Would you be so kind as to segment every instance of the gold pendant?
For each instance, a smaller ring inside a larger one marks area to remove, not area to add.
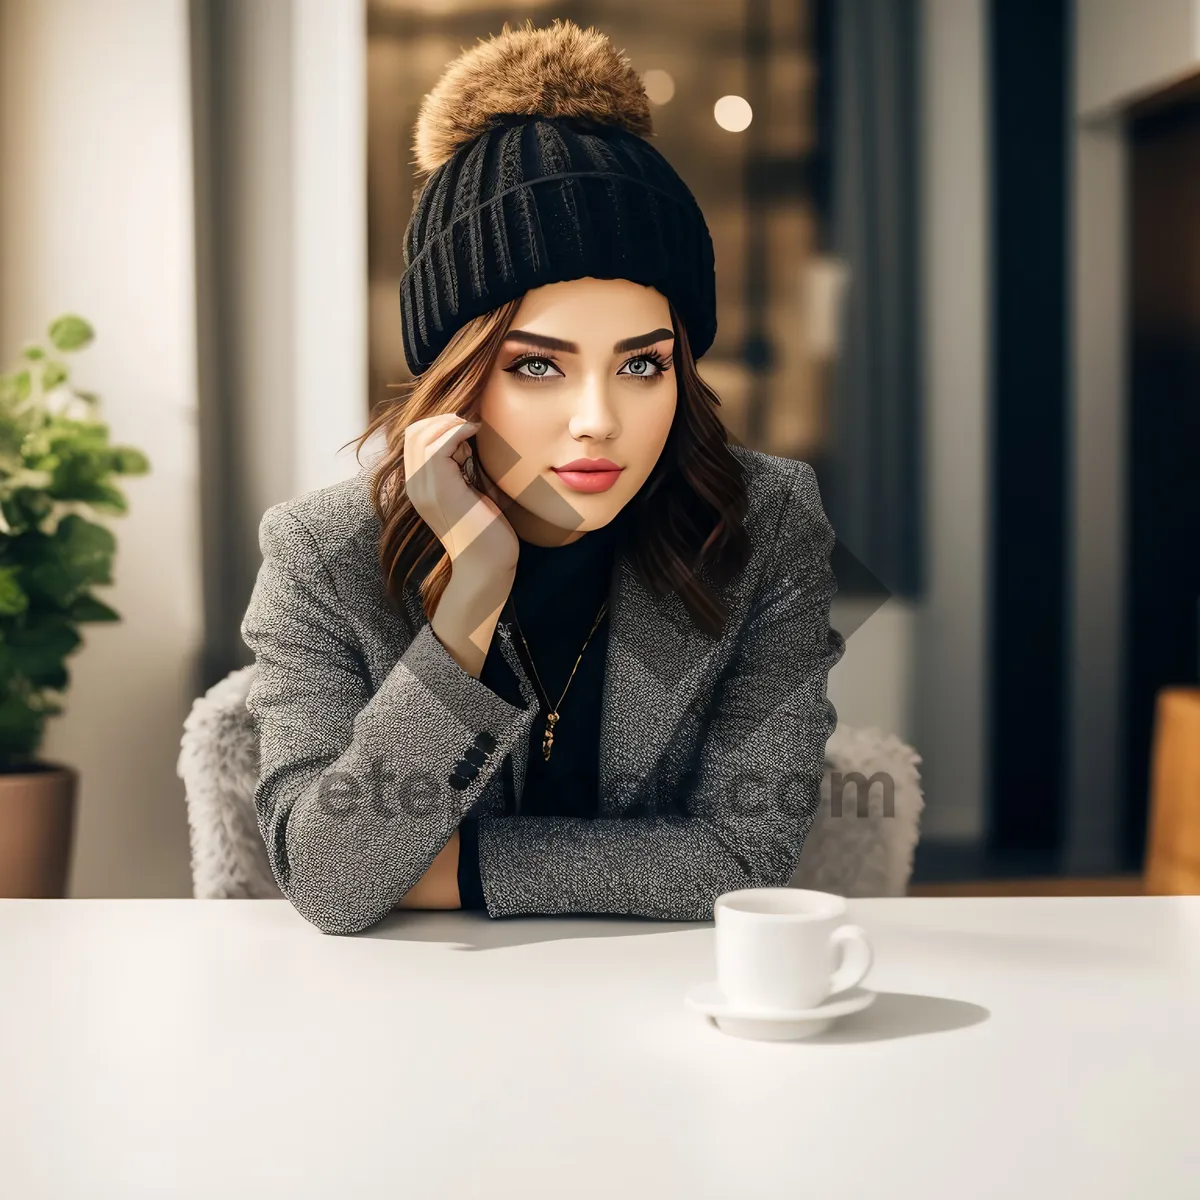
[[[544,760],[548,761],[551,753],[554,735],[553,730],[559,718],[558,712],[553,712],[548,715],[546,727],[543,736],[543,740],[542,751]]]

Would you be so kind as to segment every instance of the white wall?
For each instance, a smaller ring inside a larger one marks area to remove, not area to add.
[[[295,490],[297,494],[347,478],[358,469],[351,449],[337,451],[345,442],[360,435],[366,423],[368,357],[366,195],[366,25],[364,0],[295,0],[292,84],[294,221],[292,241],[296,286],[294,290],[296,454]],[[394,311],[399,322],[399,297]]]
[[[42,757],[73,763],[81,773],[80,811],[71,881],[73,896],[177,896],[191,894],[183,789],[174,772],[182,721],[192,695],[193,665],[201,637],[198,564],[194,277],[186,0],[110,0],[96,5],[69,0],[3,0],[0,4],[0,152],[5,169],[0,204],[0,344],[7,360],[62,311],[76,311],[95,324],[97,341],[75,358],[75,378],[101,394],[114,441],[134,444],[150,457],[152,474],[124,481],[131,513],[109,523],[119,542],[112,587],[99,592],[124,617],[120,625],[83,627],[85,643],[69,662],[72,679],[64,715],[50,722]]]
[[[1194,73],[1200,58],[1200,0],[1077,0],[1075,8],[1076,112],[1093,117],[1115,112],[1131,101]]]

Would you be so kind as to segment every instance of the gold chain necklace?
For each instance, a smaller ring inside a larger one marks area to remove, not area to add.
[[[527,657],[543,702],[548,710],[546,726],[543,734],[542,751],[544,760],[549,760],[553,743],[554,730],[559,718],[558,708],[566,694],[586,647],[603,617],[607,607],[607,600],[601,606],[591,630],[577,659],[557,704],[552,709],[533,662],[532,656],[517,617],[515,602],[512,603],[514,622],[525,648]]]

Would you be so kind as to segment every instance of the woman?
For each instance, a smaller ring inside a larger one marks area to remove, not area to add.
[[[603,36],[557,20],[550,29],[505,32],[457,58],[425,100],[416,126],[417,165],[428,175],[406,233],[401,294],[405,355],[416,380],[408,396],[381,407],[357,446],[379,434],[384,453],[353,479],[267,509],[258,532],[264,559],[241,631],[258,664],[247,702],[260,735],[259,822],[280,889],[325,933],[360,932],[396,908],[484,908],[490,916],[584,912],[707,921],[721,892],[790,881],[817,804],[826,742],[837,721],[825,685],[845,646],[830,624],[832,533],[809,465],[732,446],[695,364],[716,336],[712,240],[691,192],[650,142],[651,115],[640,79]]]

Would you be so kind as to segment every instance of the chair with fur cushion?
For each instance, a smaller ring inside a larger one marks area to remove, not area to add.
[[[848,897],[903,896],[906,892],[918,836],[920,813],[924,805],[915,751],[896,737],[873,728],[850,728],[840,724],[828,741],[819,812],[807,836],[790,886],[833,892]],[[185,722],[176,772],[184,780],[188,815],[194,895],[198,898],[281,898],[258,827],[253,798],[258,772],[257,731],[244,702],[256,668],[253,664],[232,672],[195,701]]]

